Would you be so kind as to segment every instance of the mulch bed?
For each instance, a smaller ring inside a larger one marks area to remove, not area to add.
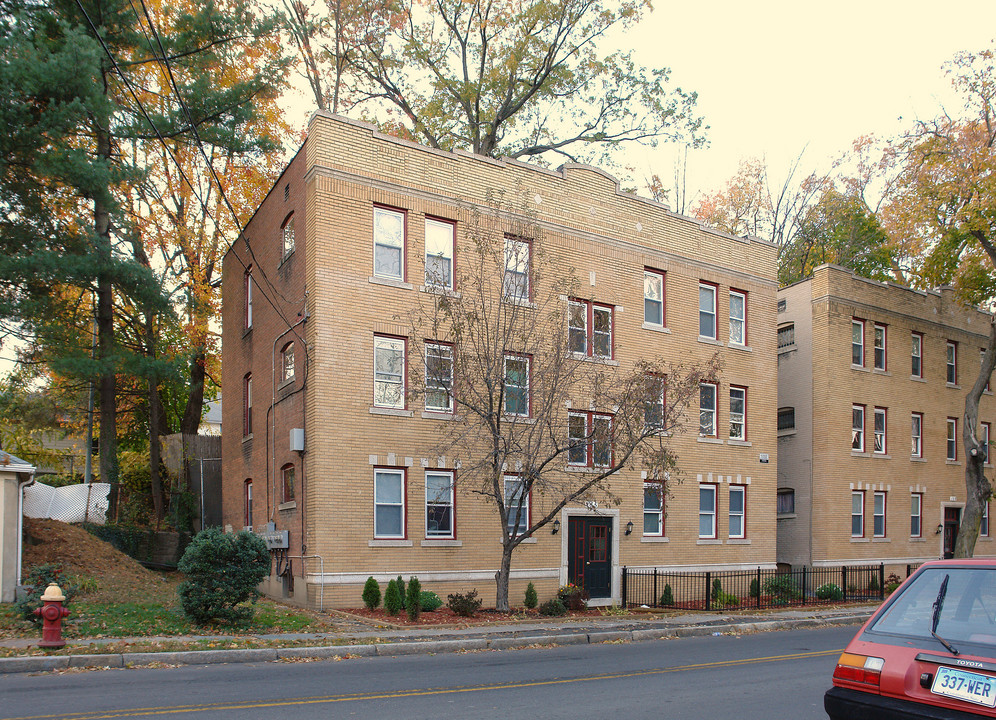
[[[604,613],[596,608],[575,612],[559,617],[551,617],[540,615],[536,610],[516,609],[508,613],[501,613],[491,609],[481,609],[472,617],[459,616],[445,606],[431,612],[422,612],[416,622],[409,620],[408,615],[403,611],[396,615],[392,615],[382,608],[371,610],[362,608],[331,612],[360,621],[375,627],[403,627],[440,626],[469,627],[493,624],[504,624],[527,621],[562,620],[582,619],[600,617]]]

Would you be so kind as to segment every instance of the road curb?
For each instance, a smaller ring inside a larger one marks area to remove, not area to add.
[[[282,660],[313,659],[317,660],[341,657],[393,656],[446,653],[479,650],[502,650],[538,646],[580,645],[619,641],[641,642],[686,637],[762,632],[780,630],[863,624],[872,613],[831,617],[788,619],[742,623],[731,623],[624,630],[601,630],[554,634],[520,635],[500,637],[468,633],[465,638],[446,640],[407,640],[370,644],[250,649],[232,649],[53,656],[28,656],[0,658],[0,674],[42,672],[75,668],[129,668],[153,665],[188,665],[226,663],[270,662]]]

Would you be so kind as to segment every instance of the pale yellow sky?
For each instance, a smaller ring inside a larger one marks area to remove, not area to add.
[[[851,141],[862,134],[892,136],[916,117],[934,117],[941,103],[957,108],[941,66],[958,51],[985,49],[996,35],[996,0],[951,0],[946,3],[917,0],[840,0],[830,3],[778,0],[702,0],[696,3],[657,0],[653,14],[625,36],[643,64],[670,66],[674,83],[699,93],[699,108],[710,127],[710,147],[689,155],[689,190],[715,191],[735,172],[742,157],[766,157],[773,175],[781,177],[804,148],[803,169],[827,169],[832,158],[850,147]],[[636,172],[639,178],[653,170],[670,177],[675,151],[664,148],[646,153]]]

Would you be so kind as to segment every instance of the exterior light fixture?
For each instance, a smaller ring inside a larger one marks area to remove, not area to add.
[[[628,535],[627,536],[631,535],[633,531],[634,523],[631,521],[629,521],[626,526],[625,535]]]
[[[936,529],[935,534],[941,534],[943,531],[943,524],[938,524]]]
[[[551,534],[556,535],[560,529],[561,523],[559,519],[555,519],[552,525],[552,530]]]

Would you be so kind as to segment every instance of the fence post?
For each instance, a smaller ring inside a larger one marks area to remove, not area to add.
[[[843,565],[841,568],[841,588],[844,593],[845,599],[848,597],[847,578],[847,566]]]
[[[711,610],[711,572],[707,571],[705,574],[705,607],[706,611]]]
[[[757,587],[757,591],[756,604],[759,610],[761,606],[761,569],[759,565],[756,572]]]
[[[907,562],[906,569],[906,578],[909,578],[911,574],[911,564]]]
[[[808,596],[807,589],[808,579],[807,566],[804,565],[802,568],[802,588],[803,604],[805,604],[806,599]]]
[[[660,596],[658,593],[658,569],[654,566],[653,573],[653,600],[652,607],[658,607]]]
[[[621,577],[621,607],[625,608],[628,607],[627,600],[627,566],[622,566]]]
[[[884,568],[884,562],[880,563],[879,574],[879,597],[880,601],[884,600],[885,596],[885,586],[884,579],[885,581]]]

